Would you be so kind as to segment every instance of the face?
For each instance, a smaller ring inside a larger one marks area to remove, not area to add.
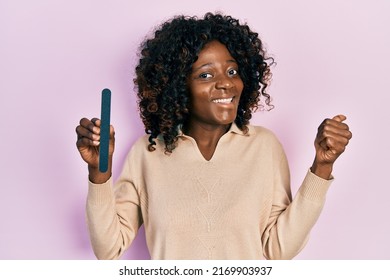
[[[224,125],[231,124],[236,118],[239,101],[243,88],[243,83],[238,73],[238,64],[223,44],[217,41],[212,41],[203,47],[192,67],[192,71],[188,78],[188,84],[191,102],[189,110],[190,114],[190,124],[196,122],[202,125]]]

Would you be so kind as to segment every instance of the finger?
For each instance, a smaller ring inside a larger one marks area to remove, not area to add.
[[[76,127],[76,131],[78,138],[78,139],[83,138],[83,137],[94,141],[95,140],[100,140],[100,135],[94,133],[88,129],[80,125]]]
[[[333,138],[325,138],[326,145],[329,151],[336,155],[338,154],[338,151],[336,143]]]
[[[340,130],[349,131],[349,126],[345,123],[339,122],[333,119],[325,119],[320,125],[318,128],[318,133],[322,133],[322,131],[331,129],[331,130],[335,131],[336,130]],[[342,133],[344,133],[343,131]],[[345,134],[347,134],[346,132]]]
[[[318,143],[320,147],[324,150],[328,150],[328,146],[327,145],[325,137],[324,139],[323,139]]]
[[[343,145],[347,145],[349,142],[349,138],[339,134],[331,132],[332,131],[324,131],[323,133],[318,135],[317,138],[317,142],[320,143],[327,139],[333,139],[331,140],[336,142],[334,143],[339,143]]]
[[[319,129],[319,133],[322,134],[330,132],[334,134],[339,135],[346,138],[351,139],[352,135],[352,134],[349,130],[349,129],[348,125],[344,123],[340,123],[332,121],[325,124]]]
[[[96,134],[100,134],[100,120],[96,118],[94,118],[91,120],[90,120],[86,118],[82,118],[80,121],[80,125],[88,129],[92,132]]]
[[[318,139],[318,144],[322,149],[326,151],[330,150],[333,154],[338,155],[344,152],[346,147],[349,143],[349,139],[335,135],[328,135],[327,137],[323,137]]]
[[[345,147],[344,145],[340,145],[334,141],[335,140],[330,138],[326,138],[318,144],[321,146],[322,150],[328,153],[330,153],[336,156],[337,156],[343,153],[345,149]]]
[[[320,126],[331,125],[337,127],[341,129],[349,129],[348,125],[345,123],[340,121],[338,121],[342,119],[339,119],[335,117],[331,119],[328,118],[323,121]]]
[[[99,141],[90,139],[86,137],[82,137],[77,140],[76,145],[78,148],[90,146],[94,146],[96,147],[100,145],[100,143]]]
[[[110,139],[114,139],[115,135],[115,130],[113,126],[111,124],[110,127]]]
[[[338,122],[342,122],[346,120],[347,119],[346,116],[345,116],[341,114],[334,116],[332,119]]]
[[[93,122],[95,126],[100,127],[101,125],[101,120],[97,118],[93,118],[92,117],[91,122]]]

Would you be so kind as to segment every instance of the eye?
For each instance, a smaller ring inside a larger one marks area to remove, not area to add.
[[[238,75],[238,71],[235,69],[229,69],[228,72],[229,77],[230,76],[234,76]]]
[[[199,78],[203,79],[207,79],[212,78],[212,75],[209,73],[201,73],[199,76]]]

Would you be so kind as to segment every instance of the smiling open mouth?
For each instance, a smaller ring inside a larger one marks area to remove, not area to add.
[[[213,103],[217,103],[228,104],[232,102],[233,98],[232,96],[231,98],[217,99],[212,100]]]

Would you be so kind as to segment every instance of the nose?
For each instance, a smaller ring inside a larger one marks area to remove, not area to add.
[[[233,87],[234,85],[232,81],[229,77],[223,76],[217,80],[215,85],[217,89],[229,89]]]

